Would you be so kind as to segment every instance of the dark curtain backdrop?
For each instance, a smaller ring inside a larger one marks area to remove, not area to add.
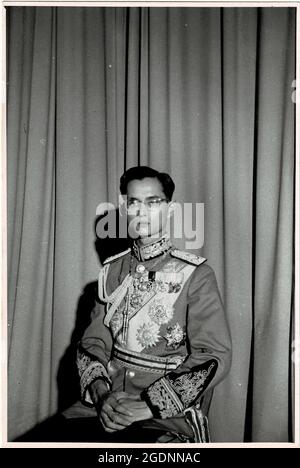
[[[292,420],[290,412],[292,393],[290,360],[292,285],[294,138],[294,105],[292,101],[292,82],[295,77],[295,10],[290,8],[53,8],[9,7],[8,12],[8,269],[9,381],[8,393],[9,439],[13,438],[56,411],[60,403],[61,367],[68,351],[83,290],[92,286],[98,275],[99,263],[95,248],[94,224],[97,205],[103,201],[117,202],[119,178],[124,169],[137,164],[146,164],[171,173],[176,183],[175,200],[205,203],[205,243],[200,252],[215,270],[225,305],[233,342],[233,359],[231,373],[216,389],[210,413],[211,435],[214,442],[266,441],[283,442],[290,440]],[[66,397],[74,394],[74,384],[65,380],[61,390]]]

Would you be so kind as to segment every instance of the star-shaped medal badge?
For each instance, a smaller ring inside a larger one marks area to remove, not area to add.
[[[186,334],[183,330],[179,323],[177,323],[173,326],[167,327],[167,332],[164,337],[167,341],[167,346],[168,348],[177,349],[183,344],[184,344],[186,338]]]
[[[140,345],[144,348],[155,346],[157,342],[158,342],[160,337],[159,334],[159,327],[156,323],[152,322],[145,322],[138,328],[136,338]]]

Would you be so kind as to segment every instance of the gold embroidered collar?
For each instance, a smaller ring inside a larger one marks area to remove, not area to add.
[[[136,241],[133,244],[132,250],[134,255],[138,261],[145,261],[152,258],[156,257],[164,253],[172,248],[171,242],[168,236],[164,234],[164,236],[150,244],[139,246]]]

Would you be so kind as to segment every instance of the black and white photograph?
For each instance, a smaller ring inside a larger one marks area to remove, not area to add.
[[[298,94],[296,75],[296,5],[259,5],[194,4],[138,4],[47,5],[5,2],[6,80],[5,180],[6,222],[3,230],[7,265],[7,303],[3,309],[7,347],[7,416],[4,446],[11,447],[103,444],[109,447],[190,447],[270,445],[288,447],[297,443],[297,384],[299,348],[295,302],[296,152],[296,107]]]

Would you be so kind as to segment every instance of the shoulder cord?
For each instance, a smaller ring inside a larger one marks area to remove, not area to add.
[[[120,284],[112,294],[108,295],[106,288],[106,282],[109,268],[109,264],[103,267],[100,271],[99,276],[98,289],[99,299],[107,304],[107,312],[104,321],[104,325],[108,326],[113,315],[116,310],[119,306],[125,296],[127,292],[128,288],[132,282],[132,276],[128,273],[121,284]]]
[[[98,293],[100,300],[101,300],[106,303],[111,302],[113,298],[115,291],[109,296],[107,293],[106,286],[106,282],[109,268],[110,264],[107,264],[100,269],[98,281]]]

